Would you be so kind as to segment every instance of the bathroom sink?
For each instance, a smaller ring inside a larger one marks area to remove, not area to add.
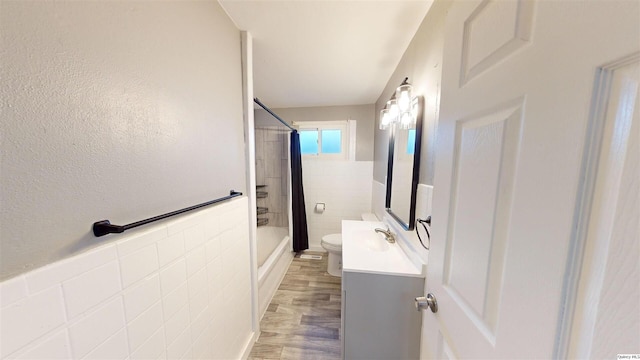
[[[413,359],[419,357],[420,335],[422,316],[414,311],[409,303],[412,294],[423,294],[426,270],[422,263],[415,263],[403,249],[405,240],[397,235],[393,229],[389,230],[386,223],[348,220],[342,220],[342,292],[341,323],[342,359]],[[388,243],[384,233],[395,238],[395,242]]]
[[[395,243],[390,243],[386,241],[384,234],[375,231],[376,228],[387,229],[386,223],[378,222],[342,220],[342,272],[352,272],[417,277],[424,277],[424,266],[416,263],[406,255],[399,244],[397,238]]]
[[[384,252],[390,250],[390,245],[382,234],[378,233],[374,233],[373,236],[366,236],[367,248],[372,251],[379,252]]]

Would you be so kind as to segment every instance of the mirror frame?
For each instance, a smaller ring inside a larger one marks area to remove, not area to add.
[[[385,207],[386,212],[407,231],[413,230],[415,226],[415,216],[417,188],[419,180],[420,150],[421,150],[424,101],[423,96],[416,96],[412,101],[412,106],[417,106],[416,119],[416,132],[413,163],[409,216],[408,223],[397,215],[391,208],[392,187],[395,137],[396,128],[397,124],[390,126],[387,172]]]

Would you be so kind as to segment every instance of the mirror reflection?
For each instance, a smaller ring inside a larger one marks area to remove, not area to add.
[[[411,125],[405,125],[408,121],[402,121],[391,126],[391,132],[389,142],[389,148],[387,184],[387,212],[407,230],[414,229],[416,194],[419,174],[421,127],[422,129],[422,117],[423,97],[412,98],[412,108],[410,113],[412,117]]]

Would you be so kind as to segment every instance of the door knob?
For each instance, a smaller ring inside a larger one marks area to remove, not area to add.
[[[415,300],[415,305],[417,310],[419,311],[424,310],[428,308],[434,313],[437,313],[438,309],[437,301],[435,295],[431,293],[430,293],[425,297],[416,297]]]

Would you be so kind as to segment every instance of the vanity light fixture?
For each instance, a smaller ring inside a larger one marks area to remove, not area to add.
[[[408,83],[408,77],[406,77],[397,89],[396,92],[398,100],[398,105],[401,112],[408,112],[411,110],[412,96],[412,87],[410,83]]]
[[[384,130],[398,123],[401,128],[406,129],[412,128],[416,123],[416,118],[412,108],[413,101],[412,92],[412,85],[408,82],[408,78],[407,76],[393,94],[391,98],[380,112],[380,122],[379,129]]]
[[[380,115],[380,129],[387,129],[389,126],[391,122],[391,116],[389,115],[389,111],[386,107],[381,110]]]
[[[394,93],[389,101],[387,101],[386,106],[386,107],[389,111],[389,115],[392,120],[392,122],[395,122],[399,113],[399,109],[398,102]]]
[[[403,129],[408,129],[412,128],[415,124],[415,117],[414,117],[412,112],[410,111],[406,111],[401,114],[400,119],[400,127]]]

